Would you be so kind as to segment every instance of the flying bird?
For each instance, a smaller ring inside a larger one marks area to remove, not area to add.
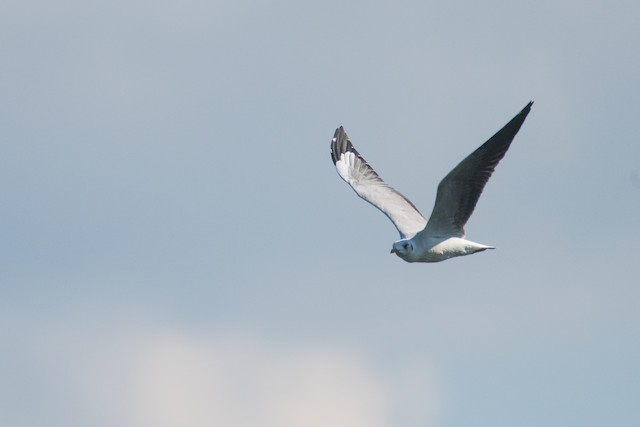
[[[400,235],[400,240],[394,242],[391,252],[408,262],[438,262],[459,256],[468,255],[495,248],[465,239],[464,227],[471,215],[486,184],[499,162],[503,158],[530,111],[533,101],[531,101],[508,123],[488,140],[463,160],[443,178],[438,186],[435,204],[428,222],[412,202],[392,187],[385,183],[354,147],[342,126],[337,129],[331,142],[331,157],[340,177],[350,185],[357,195],[383,212],[394,224]]]

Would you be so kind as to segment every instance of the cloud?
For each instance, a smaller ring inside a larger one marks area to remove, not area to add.
[[[3,342],[10,344],[13,351],[2,358],[2,364],[12,367],[9,383],[3,384],[0,394],[8,399],[10,409],[1,419],[9,424],[40,425],[46,421],[50,425],[89,424],[97,426],[180,427],[216,426],[307,427],[325,426],[384,427],[395,425],[396,418],[426,420],[433,406],[428,399],[436,400],[435,389],[419,369],[407,368],[392,379],[362,354],[349,348],[327,344],[294,344],[271,341],[245,332],[199,334],[167,327],[149,326],[148,322],[122,319],[105,322],[89,317],[83,325],[75,314],[73,324],[61,319],[50,319],[46,329],[41,320],[30,319],[31,326],[22,327],[20,334],[4,336]],[[29,411],[20,410],[20,399],[30,395]]]
[[[132,356],[123,361],[127,371],[125,393],[119,397],[120,425],[165,427],[176,426],[294,426],[386,426],[389,408],[389,397],[379,379],[358,357],[341,350],[288,348],[259,343],[249,339],[212,340],[169,334],[162,334],[139,343]],[[102,372],[116,374],[121,366],[108,359]],[[100,389],[98,382],[93,384],[95,389]]]

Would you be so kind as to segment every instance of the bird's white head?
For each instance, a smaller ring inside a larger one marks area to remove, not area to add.
[[[407,261],[411,262],[414,249],[413,243],[409,240],[404,239],[394,242],[393,247],[390,253],[394,253],[401,258]]]

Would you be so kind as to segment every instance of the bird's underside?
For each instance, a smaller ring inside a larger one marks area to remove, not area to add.
[[[504,157],[514,138],[530,111],[533,102],[529,102],[513,119],[488,140],[463,160],[443,178],[438,187],[434,206],[428,222],[411,201],[383,181],[380,177],[355,148],[342,127],[336,129],[331,144],[331,156],[338,173],[352,188],[359,196],[383,212],[392,221],[402,238],[394,243],[391,252],[408,262],[438,262],[454,257],[480,252],[493,247],[466,240],[464,227],[472,213],[485,186],[500,160]]]

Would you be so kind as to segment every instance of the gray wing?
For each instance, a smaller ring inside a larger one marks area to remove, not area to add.
[[[360,197],[382,211],[393,223],[400,233],[401,238],[411,238],[425,227],[427,221],[415,206],[404,196],[383,181],[352,145],[344,129],[340,127],[335,132],[331,144],[331,156],[338,173],[343,180],[347,182]]]
[[[514,138],[530,111],[533,101],[531,102],[507,124],[487,141],[456,166],[439,184],[435,204],[427,225],[424,231],[426,235],[444,237],[449,236],[464,237],[464,226],[473,212],[477,202],[486,184],[500,160],[504,157]]]

